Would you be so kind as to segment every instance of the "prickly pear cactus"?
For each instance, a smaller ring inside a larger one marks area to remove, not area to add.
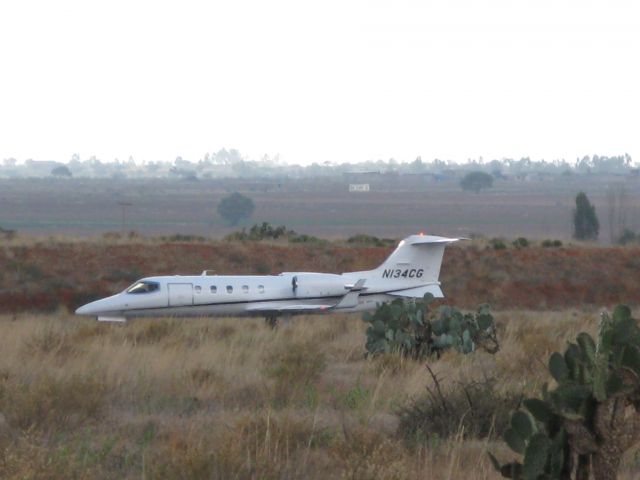
[[[499,347],[492,315],[490,313],[489,305],[480,305],[476,313],[463,313],[452,307],[444,306],[439,309],[437,318],[432,321],[432,329],[435,349],[453,348],[462,353],[471,353],[480,347],[492,353],[498,352]]]
[[[429,303],[433,297],[428,293],[421,302],[405,302],[399,299],[389,304],[382,304],[373,314],[365,313],[362,320],[368,323],[366,347],[368,353],[374,355],[393,352],[399,352],[418,358],[434,354],[438,355],[444,350],[452,348],[462,353],[472,353],[478,348],[482,348],[492,353],[496,352],[499,347],[492,316],[487,305],[480,306],[477,312],[464,314],[455,308],[447,306],[441,307],[435,315],[430,312]]]
[[[387,304],[383,304],[372,314],[367,312],[363,314],[363,321],[370,324],[367,330],[366,348],[368,353],[374,355],[384,353],[399,352],[416,356],[423,356],[422,349],[427,346],[425,340],[430,337],[430,325],[427,319],[429,297],[424,302],[406,303],[399,299]]]
[[[564,353],[554,352],[549,359],[548,369],[556,384],[553,390],[544,385],[541,399],[532,398],[523,401],[524,408],[513,413],[511,419],[511,428],[504,433],[504,440],[514,452],[523,456],[522,460],[501,465],[494,456],[490,455],[492,463],[504,477],[516,479],[589,479],[591,474],[597,480],[614,479],[623,453],[640,439],[640,330],[628,307],[621,305],[615,308],[612,315],[602,314],[597,341],[585,332],[578,334],[575,342],[569,342]]]

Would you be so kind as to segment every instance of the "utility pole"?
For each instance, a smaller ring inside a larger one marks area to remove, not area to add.
[[[121,231],[123,238],[125,235],[126,215],[126,211],[127,207],[132,206],[132,203],[126,202],[119,202],[117,203],[122,209]]]

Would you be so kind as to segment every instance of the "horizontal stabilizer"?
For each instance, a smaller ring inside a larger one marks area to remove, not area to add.
[[[364,286],[366,279],[359,279],[355,285],[347,287],[350,289],[348,293],[342,297],[342,298],[333,308],[337,309],[346,308],[352,308],[358,306],[358,299],[361,292],[366,289]]]
[[[431,293],[434,298],[443,298],[444,296],[442,291],[439,285],[434,284],[430,285],[413,288],[393,292],[389,292],[389,295],[408,298],[423,298],[426,293]]]
[[[452,238],[444,237],[429,235],[415,235],[410,237],[410,245],[433,244],[443,244],[456,242],[462,240],[468,240],[465,238]]]

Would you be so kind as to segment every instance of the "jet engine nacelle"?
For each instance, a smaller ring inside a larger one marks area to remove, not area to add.
[[[303,274],[296,274],[292,279],[292,287],[297,297],[321,297],[334,296],[338,297],[346,294],[348,290],[345,287],[345,280],[342,276],[333,274],[321,274],[305,273]]]

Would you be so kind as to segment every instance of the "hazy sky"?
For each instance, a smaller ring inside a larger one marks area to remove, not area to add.
[[[0,2],[0,158],[68,160],[75,151],[85,158],[94,155],[101,159],[172,160],[178,155],[192,160],[223,147],[236,148],[252,158],[279,153],[285,163],[361,161],[371,159],[451,159],[517,157],[573,159],[586,154],[629,154],[640,161],[640,1],[578,0],[306,1],[257,0],[213,1],[112,1],[24,0]]]

